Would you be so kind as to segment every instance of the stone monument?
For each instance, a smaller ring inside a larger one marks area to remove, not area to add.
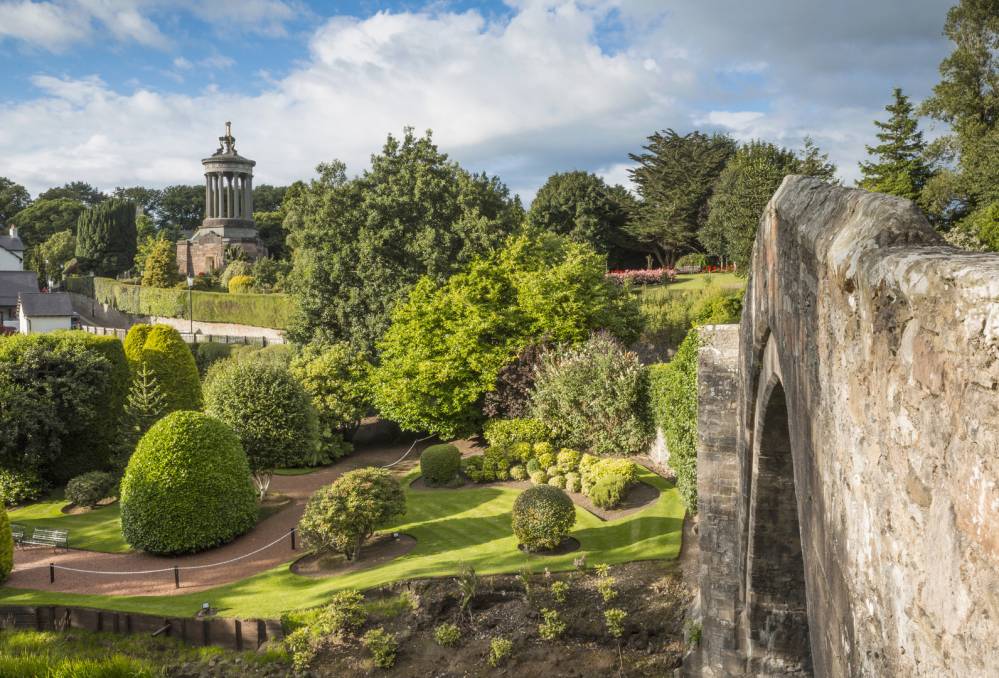
[[[177,260],[180,273],[186,277],[220,272],[234,255],[253,260],[267,255],[266,249],[259,238],[253,217],[252,172],[255,162],[238,154],[235,147],[236,139],[231,135],[231,122],[226,122],[225,135],[219,138],[219,148],[209,157],[202,160],[205,177],[205,216],[201,225],[189,239],[179,241],[177,245]]]

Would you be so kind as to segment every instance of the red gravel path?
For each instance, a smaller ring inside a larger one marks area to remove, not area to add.
[[[274,477],[270,490],[293,498],[290,505],[257,525],[252,531],[221,547],[193,555],[174,557],[159,557],[140,552],[114,554],[77,550],[56,550],[45,547],[20,548],[16,550],[14,570],[4,585],[10,587],[74,593],[116,595],[167,595],[187,593],[244,579],[302,555],[302,550],[292,552],[287,538],[255,555],[224,566],[195,570],[181,571],[181,588],[175,588],[173,571],[136,575],[95,575],[56,570],[55,584],[49,584],[49,563],[81,569],[117,572],[204,565],[225,561],[253,551],[280,538],[296,525],[312,492],[349,470],[369,466],[382,466],[398,460],[412,444],[408,443],[374,446],[354,453],[331,466],[307,475]],[[418,443],[406,459],[393,467],[393,471],[407,471],[418,463],[419,453],[428,443]]]

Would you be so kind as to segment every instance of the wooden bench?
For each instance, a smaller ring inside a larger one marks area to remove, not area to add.
[[[22,538],[22,544],[57,547],[68,548],[68,531],[35,528],[32,532],[31,539],[26,539]]]
[[[16,524],[11,524],[11,529],[13,540],[16,545],[20,545],[23,541],[25,532],[25,528],[23,526]]]

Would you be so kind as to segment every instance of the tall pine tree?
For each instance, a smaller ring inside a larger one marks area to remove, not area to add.
[[[931,173],[924,156],[926,145],[911,103],[899,87],[893,90],[894,102],[885,107],[890,116],[887,122],[874,121],[879,131],[876,135],[880,143],[875,146],[866,146],[871,161],[859,163],[862,177],[857,186],[870,191],[890,194],[914,200],[918,199]]]
[[[78,223],[76,256],[85,268],[99,275],[116,275],[132,267],[137,246],[136,223],[136,205],[129,200],[111,199],[103,202],[81,214]]]

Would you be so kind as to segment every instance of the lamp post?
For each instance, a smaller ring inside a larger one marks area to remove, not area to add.
[[[193,289],[194,277],[188,274],[187,279],[189,307],[189,332],[193,341],[194,336],[193,329]]]

